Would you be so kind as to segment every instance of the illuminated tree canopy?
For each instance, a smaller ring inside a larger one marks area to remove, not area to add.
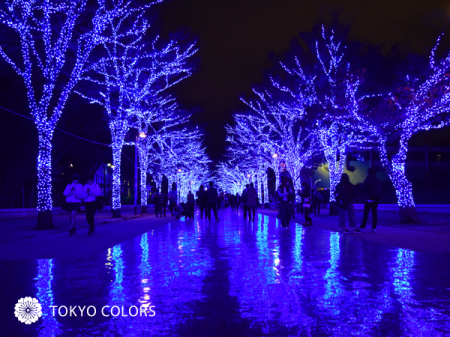
[[[7,1],[0,6],[0,22],[11,29],[19,41],[22,62],[15,60],[13,56],[9,56],[8,49],[4,46],[0,48],[0,55],[16,72],[23,80],[26,89],[30,113],[36,124],[38,135],[39,152],[37,161],[38,193],[37,209],[39,210],[37,229],[53,229],[52,216],[52,181],[51,177],[52,167],[51,157],[53,133],[64,109],[66,103],[86,68],[90,66],[90,55],[97,46],[106,42],[109,34],[107,27],[109,22],[122,19],[124,15],[131,7],[131,1],[113,1],[109,3],[99,0],[94,11],[88,10],[86,1],[64,0],[52,1]]]
[[[159,35],[148,43],[144,40],[150,25],[144,14],[148,6],[128,11],[124,17],[119,20],[110,20],[108,27],[111,36],[102,45],[104,49],[104,56],[92,64],[83,75],[83,81],[91,84],[94,89],[86,93],[87,86],[77,92],[92,103],[103,105],[109,121],[109,127],[111,132],[113,157],[113,182],[112,205],[117,217],[120,216],[121,201],[120,196],[121,154],[125,141],[125,136],[132,126],[136,119],[144,121],[149,118],[148,114],[162,109],[155,109],[155,104],[160,105],[163,98],[159,97],[166,90],[192,74],[192,70],[187,60],[196,52],[193,43],[183,43],[175,39],[170,40],[166,43],[159,43]]]

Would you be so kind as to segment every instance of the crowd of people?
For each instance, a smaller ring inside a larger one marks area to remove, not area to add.
[[[368,170],[368,175],[363,184],[363,189],[366,197],[361,225],[356,229],[356,219],[353,201],[356,195],[354,186],[350,181],[348,174],[343,173],[340,181],[335,190],[335,194],[339,215],[339,225],[342,229],[342,233],[346,234],[351,232],[346,225],[345,217],[348,216],[348,222],[354,233],[361,233],[365,230],[370,212],[372,211],[372,233],[376,233],[377,221],[377,210],[381,196],[381,182],[376,176],[376,171],[373,167]],[[295,192],[292,184],[292,180],[288,171],[282,171],[280,175],[280,185],[277,190],[278,216],[284,229],[288,228],[291,219],[295,217]],[[312,226],[312,221],[311,214],[320,215],[320,206],[323,201],[323,197],[319,190],[312,189],[306,181],[301,184],[301,190],[297,191],[297,195],[301,197],[301,207],[305,220],[304,226]]]
[[[168,205],[171,216],[178,218],[194,219],[195,205],[198,205],[200,218],[210,221],[212,212],[215,220],[219,222],[218,210],[230,206],[233,212],[243,209],[243,220],[255,221],[256,217],[256,211],[260,204],[257,191],[253,183],[247,184],[241,194],[218,193],[213,182],[209,182],[208,187],[201,185],[195,196],[190,190],[186,197],[186,202],[178,203],[177,192],[175,186],[167,193],[161,192],[156,188],[150,197],[155,207],[155,217],[166,217]],[[363,185],[366,196],[362,221],[360,226],[356,229],[356,220],[353,202],[355,195],[355,189],[346,173],[342,174],[341,180],[334,191],[339,212],[339,225],[344,233],[351,233],[346,224],[345,217],[348,216],[349,227],[353,229],[352,233],[361,233],[365,230],[370,212],[372,211],[372,232],[376,233],[377,219],[377,210],[381,194],[381,182],[376,176],[376,169],[370,168]],[[278,216],[284,229],[289,228],[290,221],[295,217],[296,195],[301,201],[296,208],[303,214],[305,219],[304,226],[312,226],[311,214],[320,215],[320,206],[324,199],[322,195],[318,189],[312,189],[306,181],[301,184],[301,189],[296,192],[293,186],[292,178],[287,170],[283,170],[280,174],[280,184],[277,189],[274,200],[278,210]],[[104,207],[100,197],[101,191],[99,186],[91,177],[84,186],[79,182],[80,178],[77,174],[73,174],[71,183],[65,188],[64,193],[66,200],[65,208],[69,215],[70,227],[69,236],[76,233],[75,222],[76,214],[80,212],[80,204],[84,201],[86,217],[89,227],[88,235],[92,235],[95,230],[94,219],[96,211]]]

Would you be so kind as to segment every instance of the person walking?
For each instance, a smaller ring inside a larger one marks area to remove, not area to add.
[[[303,212],[305,220],[304,226],[312,226],[312,219],[310,215],[312,211],[312,192],[310,187],[308,183],[306,182],[301,183],[302,188],[302,192],[301,194],[303,206]]]
[[[196,193],[199,207],[200,211],[200,219],[203,219],[203,216],[205,212],[206,214],[205,210],[207,206],[207,197],[204,185],[200,185],[200,187],[198,191]]]
[[[320,189],[316,189],[313,194],[313,203],[314,215],[320,215],[320,208],[321,204],[323,201],[323,197],[319,190]]]
[[[157,218],[159,214],[161,218],[162,216],[162,209],[161,211],[162,201],[160,197],[159,190],[160,189],[156,189],[152,197],[153,202],[154,202],[155,211],[155,215]]]
[[[280,179],[281,183],[277,190],[278,201],[279,207],[279,216],[283,228],[286,229],[288,228],[292,216],[291,211],[292,211],[289,199],[291,199],[291,195],[295,193],[289,183],[290,174],[285,170],[280,173]]]
[[[75,224],[75,220],[76,214],[80,212],[80,206],[82,198],[83,186],[79,181],[80,178],[78,174],[72,174],[72,184],[67,185],[63,193],[66,198],[66,211],[68,212],[69,216],[70,225],[69,236],[76,234]]]
[[[229,201],[232,212],[233,211],[235,210],[235,196],[232,194],[230,194],[229,197]]]
[[[253,181],[249,186],[247,190],[247,199],[246,204],[250,222],[251,220],[255,221],[255,217],[257,202],[257,192],[254,186]],[[253,220],[252,218],[252,213],[253,214]]]
[[[174,216],[174,208],[176,207],[177,203],[177,195],[175,187],[172,187],[171,191],[169,191],[168,200],[169,198],[169,209],[171,213],[172,216]]]
[[[350,228],[356,228],[356,221],[354,207],[352,201],[356,194],[355,195],[354,185],[350,181],[349,176],[345,173],[343,173],[340,181],[336,187],[335,194],[339,212],[339,227],[342,227],[343,229],[342,233],[346,234],[351,232],[347,228],[345,224],[345,214],[348,214]]]
[[[211,220],[211,210],[213,210],[216,222],[217,221],[219,221],[218,214],[217,204],[217,200],[218,196],[217,191],[214,187],[214,183],[212,181],[210,182],[209,183],[209,187],[206,192],[207,200],[207,211],[206,215],[208,220]]]
[[[94,234],[95,227],[94,224],[94,220],[95,214],[97,210],[98,205],[97,204],[97,197],[101,196],[101,191],[99,186],[91,177],[84,186],[82,193],[82,198],[84,202],[86,211],[86,219],[89,225],[88,235]]]
[[[161,193],[159,193],[159,197],[161,210],[161,218],[162,216],[166,217],[166,215],[168,199],[167,193],[165,193],[161,191]]]
[[[355,233],[359,233],[363,232],[365,227],[367,223],[370,210],[372,210],[372,228],[371,232],[374,233],[376,232],[377,222],[377,210],[381,196],[381,182],[376,176],[376,170],[373,168],[368,168],[368,175],[363,184],[363,188],[365,192],[366,196],[366,200],[364,204],[363,218],[360,226],[355,231]]]
[[[195,204],[195,200],[194,196],[191,191],[189,191],[187,197],[187,209],[189,213],[189,215],[193,220],[194,218]]]
[[[248,211],[247,202],[247,193],[249,186],[249,184],[246,184],[246,186],[241,195],[241,201],[243,205],[244,215],[244,220],[246,220]]]
[[[291,213],[292,219],[295,219],[295,202],[296,204],[295,197],[295,193],[293,194],[289,194],[288,198],[289,204],[291,208]],[[293,183],[292,179],[289,179],[288,183],[291,189],[295,191],[294,186],[293,188]]]

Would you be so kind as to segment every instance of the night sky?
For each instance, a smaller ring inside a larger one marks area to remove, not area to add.
[[[195,112],[191,122],[205,130],[205,145],[209,156],[216,162],[223,159],[226,146],[224,125],[233,123],[233,113],[245,111],[246,106],[238,100],[240,96],[250,97],[252,86],[261,83],[274,66],[277,59],[282,59],[294,44],[306,45],[299,35],[323,24],[329,28],[336,19],[341,26],[348,27],[348,43],[359,41],[364,45],[376,46],[386,54],[395,48],[405,54],[410,51],[428,56],[440,32],[447,32],[441,43],[441,52],[450,50],[450,3],[442,1],[343,1],[243,0],[167,0],[163,3],[155,6],[151,14],[156,15],[152,32],[160,31],[163,39],[170,33],[182,31],[189,37],[198,41],[197,66],[193,76],[176,85],[172,92],[178,99],[182,107]],[[9,174],[23,167],[29,168],[31,177],[35,175],[35,162],[37,154],[37,133],[33,122],[0,109],[0,140],[4,146],[0,150],[0,156],[7,165],[0,166],[0,173],[8,180]],[[57,127],[82,137],[102,143],[110,143],[109,131],[101,107],[89,104],[73,93]],[[54,146],[54,166],[74,164],[90,167],[96,162],[111,161],[109,148],[84,142],[56,131]],[[0,105],[30,117],[24,86],[21,80],[5,62],[1,60]],[[450,140],[446,129],[422,135],[422,141],[439,146],[449,146]],[[89,155],[93,162],[84,164],[86,147],[100,153]],[[124,171],[129,169],[132,177],[133,163],[125,158]],[[126,156],[131,158],[134,154],[133,149],[125,148]],[[4,34],[2,38],[5,43],[15,40]],[[20,178],[16,183],[21,184]]]
[[[263,82],[265,72],[269,71],[274,65],[274,58],[281,57],[290,49],[291,41],[296,40],[301,44],[300,32],[311,32],[315,26],[323,24],[330,25],[334,19],[350,29],[349,36],[350,41],[358,40],[365,44],[378,46],[384,53],[389,53],[393,47],[405,53],[410,51],[424,55],[428,54],[439,34],[450,29],[450,3],[446,1],[311,1],[277,0],[170,0],[159,6],[163,37],[170,32],[182,30],[198,39],[199,53],[199,64],[195,75],[176,86],[175,93],[184,108],[197,108],[201,111],[195,114],[193,122],[203,127],[206,132],[205,144],[209,155],[214,160],[220,160],[225,150],[225,134],[224,125],[232,122],[232,113],[246,109],[238,98],[251,95],[251,86]],[[443,45],[447,46],[450,39],[450,33],[443,40]]]

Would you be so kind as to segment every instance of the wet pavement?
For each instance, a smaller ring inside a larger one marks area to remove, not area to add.
[[[235,213],[223,210],[221,222],[207,222],[203,220],[173,221],[88,258],[72,259],[0,260],[1,336],[272,336],[450,336],[450,280],[449,253],[419,253],[321,229],[293,224],[286,232],[276,218],[260,214],[254,222],[245,221]],[[27,325],[18,321],[14,314],[14,305],[24,296],[36,297],[42,306],[43,315],[37,322]],[[82,318],[78,308],[64,316],[64,306],[95,307],[96,313],[90,317],[85,310]],[[147,308],[147,317],[134,310]],[[56,306],[54,316],[51,306]]]

